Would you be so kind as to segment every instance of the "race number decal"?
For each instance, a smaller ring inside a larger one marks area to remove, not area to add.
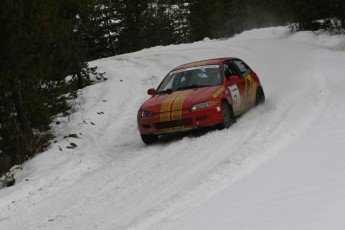
[[[234,111],[238,111],[240,109],[241,103],[241,99],[240,94],[238,88],[236,84],[232,85],[229,88],[231,95],[233,103],[233,107]]]

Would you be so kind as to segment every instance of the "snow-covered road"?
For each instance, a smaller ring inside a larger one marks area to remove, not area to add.
[[[345,105],[344,100],[345,90],[345,37],[318,35],[306,32],[289,35],[288,28],[280,27],[248,31],[228,40],[207,40],[191,44],[153,48],[134,53],[91,62],[107,73],[108,81],[100,82],[81,91],[79,99],[75,103],[76,112],[69,116],[56,118],[62,123],[53,125],[57,138],[49,150],[25,164],[23,170],[16,173],[17,185],[0,191],[0,229],[143,229],[331,229],[345,229],[345,201]],[[230,129],[174,136],[172,140],[164,140],[148,147],[141,142],[136,126],[136,114],[141,103],[148,98],[146,90],[157,85],[169,70],[178,65],[192,61],[226,56],[239,57],[248,63],[259,75],[266,94],[266,103],[242,115]],[[63,138],[70,134],[77,134],[78,138]],[[71,143],[77,144],[77,148],[71,150]]]

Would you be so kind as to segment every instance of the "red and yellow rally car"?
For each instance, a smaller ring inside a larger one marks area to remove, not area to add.
[[[142,104],[138,112],[137,119],[139,132],[144,143],[150,144],[156,141],[159,135],[169,133],[188,130],[208,126],[215,126],[220,129],[227,128],[236,121],[235,117],[265,100],[265,95],[259,79],[256,73],[244,62],[237,58],[218,58],[190,63],[179,66],[173,69],[164,79],[156,90],[152,88],[147,91],[152,97]]]

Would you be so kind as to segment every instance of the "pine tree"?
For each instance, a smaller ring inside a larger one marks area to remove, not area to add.
[[[150,42],[149,41],[150,34],[149,33],[150,19],[151,15],[150,14],[152,11],[149,10],[149,0],[129,0],[127,1],[120,1],[118,9],[119,19],[119,34],[118,41],[119,53],[127,53],[137,51],[141,49],[149,47]]]
[[[0,30],[1,35],[0,40],[0,78],[0,159],[10,163],[1,166],[0,172],[5,172],[12,164],[19,164],[33,155],[44,147],[46,131],[49,127],[52,115],[66,109],[66,99],[64,95],[72,90],[64,79],[69,75],[75,76],[86,71],[87,65],[80,49],[81,34],[76,30],[77,16],[82,6],[82,0],[58,0],[51,2],[43,0],[1,0],[0,5],[0,21],[1,25]]]
[[[176,43],[175,30],[173,23],[172,10],[170,4],[163,1],[153,1],[150,5],[149,10],[151,11],[149,19],[150,24],[148,34],[150,34],[149,38],[149,43],[148,41],[149,46],[175,44]]]
[[[119,33],[119,29],[118,25],[119,17],[117,11],[119,0],[100,0],[96,1],[90,0],[86,0],[82,9],[79,15],[78,25],[78,29],[82,35],[83,41],[83,49],[85,53],[87,60],[92,60],[96,59],[110,56],[114,55],[118,53],[118,47],[117,42]]]
[[[174,33],[176,38],[176,43],[181,43],[190,42],[191,40],[191,27],[189,19],[190,12],[189,8],[190,4],[188,0],[176,0],[178,1],[174,1],[170,4],[171,16],[174,29]]]
[[[188,30],[186,22],[186,18],[187,14],[185,12],[186,8],[183,2],[153,0],[149,5],[149,10],[151,11],[148,18],[151,25],[148,28],[148,33],[150,36],[148,37],[150,46],[175,44],[188,41]]]
[[[193,41],[204,39],[205,37],[216,38],[215,33],[217,30],[217,7],[216,1],[206,0],[191,0],[189,5],[190,13],[189,19],[191,28],[191,36]]]

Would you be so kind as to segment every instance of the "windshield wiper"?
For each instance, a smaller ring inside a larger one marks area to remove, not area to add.
[[[197,88],[208,87],[212,85],[191,85],[189,86],[181,87],[176,89],[176,91],[184,90],[188,89],[192,89]]]
[[[191,85],[178,88],[174,90],[170,89],[172,88],[161,91],[158,91],[157,94],[171,93],[172,92],[176,91],[180,91],[188,89],[192,89],[197,88],[208,87],[213,86],[215,85],[199,85],[193,84],[195,85]]]
[[[171,93],[172,91],[172,89],[167,89],[162,91],[156,92],[159,94],[167,93]]]

